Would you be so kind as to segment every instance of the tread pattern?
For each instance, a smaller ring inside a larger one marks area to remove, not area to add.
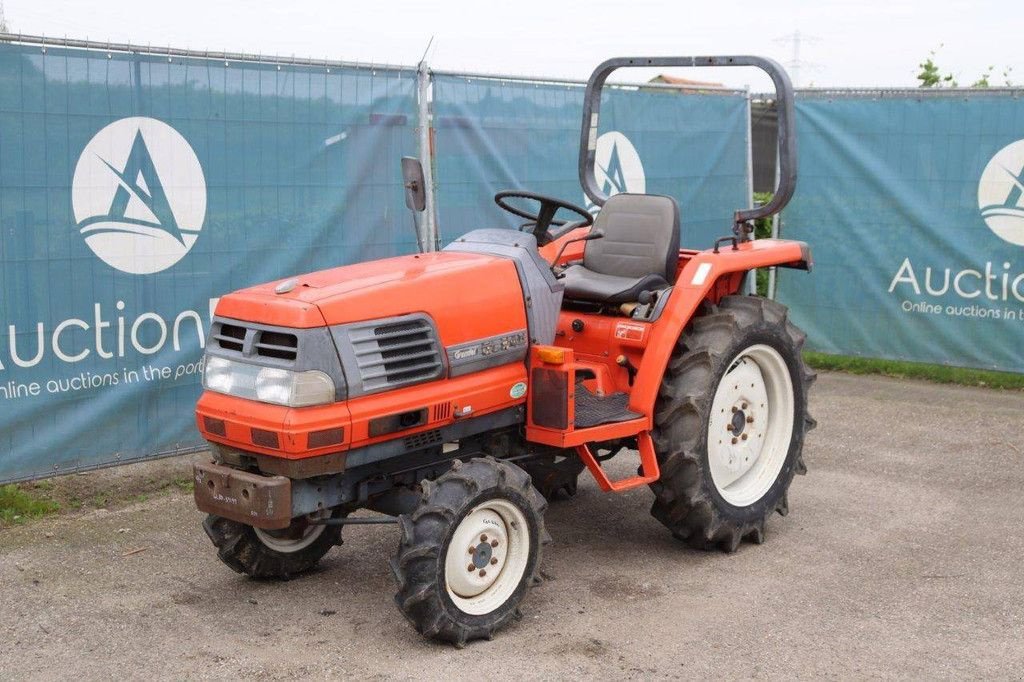
[[[434,481],[423,480],[420,506],[410,514],[401,516],[399,522],[401,536],[398,549],[391,561],[391,568],[398,585],[395,601],[402,613],[422,635],[463,646],[469,641],[482,638],[491,639],[496,631],[517,617],[519,604],[530,586],[538,582],[542,543],[547,536],[543,521],[548,502],[533,486],[529,475],[517,466],[488,456],[464,463],[456,459],[450,470]],[[471,616],[462,612],[446,601],[443,570],[445,545],[459,520],[475,506],[482,495],[494,496],[495,493],[520,503],[523,512],[536,524],[535,551],[528,564],[522,585],[502,607],[482,616]]]
[[[656,496],[651,511],[652,515],[671,530],[674,536],[696,548],[735,551],[745,539],[757,544],[764,542],[766,522],[773,511],[785,517],[789,510],[787,493],[794,474],[805,474],[807,470],[802,453],[804,435],[817,424],[806,411],[806,392],[817,376],[805,365],[800,352],[807,336],[788,320],[787,308],[773,301],[757,296],[729,296],[694,320],[681,337],[662,381],[655,410],[655,427],[652,434],[661,469],[661,479],[650,485]],[[762,513],[753,518],[740,519],[719,504],[710,491],[710,473],[705,470],[708,415],[723,365],[731,360],[738,339],[749,333],[764,330],[781,335],[790,354],[795,355],[799,381],[794,382],[794,390],[800,392],[797,405],[804,405],[803,415],[796,419],[793,439],[796,451],[791,453],[779,476],[784,477],[781,493],[773,500],[767,500]]]
[[[319,537],[307,547],[295,553],[283,553],[272,550],[262,543],[250,526],[211,514],[203,521],[203,528],[217,549],[220,560],[234,571],[258,579],[276,579],[287,580],[312,568],[333,546],[342,544],[340,526],[327,526]],[[335,518],[340,514],[335,512]]]

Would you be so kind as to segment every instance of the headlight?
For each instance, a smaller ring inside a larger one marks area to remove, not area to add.
[[[236,364],[227,359],[216,357],[208,356],[205,367],[203,379],[204,387],[209,390],[228,394],[232,393],[232,389],[235,383],[235,379],[239,377],[238,372],[232,372],[232,365]]]
[[[263,367],[208,355],[205,368],[203,384],[205,389],[238,397],[292,407],[300,407],[332,403],[335,398],[335,387],[331,378],[325,373],[314,370],[300,372],[270,367]]]

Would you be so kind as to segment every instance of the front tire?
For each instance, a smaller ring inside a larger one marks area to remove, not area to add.
[[[773,512],[788,514],[788,490],[795,473],[807,473],[802,454],[805,433],[816,424],[807,411],[807,391],[815,376],[802,360],[803,333],[788,321],[785,306],[757,296],[728,296],[693,323],[681,337],[667,369],[656,405],[654,439],[662,477],[651,486],[656,496],[651,513],[680,539],[697,548],[735,551],[744,538],[759,544],[764,540],[767,520]]]
[[[508,624],[518,613],[518,606],[538,575],[542,540],[546,535],[543,518],[547,502],[531,484],[529,475],[516,465],[489,457],[474,459],[464,464],[457,460],[449,471],[434,481],[422,481],[422,501],[411,514],[400,516],[401,541],[391,567],[400,586],[394,600],[403,614],[423,636],[464,646],[468,640],[492,637],[494,632]]]
[[[341,544],[341,527],[336,525],[310,524],[310,520],[318,520],[305,517],[293,520],[292,525],[281,531],[267,531],[211,514],[203,522],[204,530],[218,550],[218,558],[234,571],[259,579],[278,579],[285,580],[310,570],[333,546]],[[342,512],[323,512],[324,517],[336,517],[345,516]]]

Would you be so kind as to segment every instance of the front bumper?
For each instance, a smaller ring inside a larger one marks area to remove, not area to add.
[[[196,424],[204,439],[242,451],[287,459],[296,459],[341,452],[349,449],[351,436],[349,407],[347,401],[302,408],[294,408],[258,402],[204,390],[196,406]]]
[[[245,524],[264,529],[283,529],[290,525],[292,517],[292,499],[291,480],[283,476],[263,476],[212,463],[198,463],[193,466],[194,482],[194,499],[199,510]]]

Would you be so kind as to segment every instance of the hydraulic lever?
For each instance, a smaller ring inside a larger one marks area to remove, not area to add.
[[[599,239],[604,237],[604,232],[600,230],[592,230],[586,235],[572,239],[566,241],[559,250],[550,267],[556,278],[560,278],[564,277],[564,273],[556,273],[555,269],[565,250],[570,244],[583,241],[589,241]]]

